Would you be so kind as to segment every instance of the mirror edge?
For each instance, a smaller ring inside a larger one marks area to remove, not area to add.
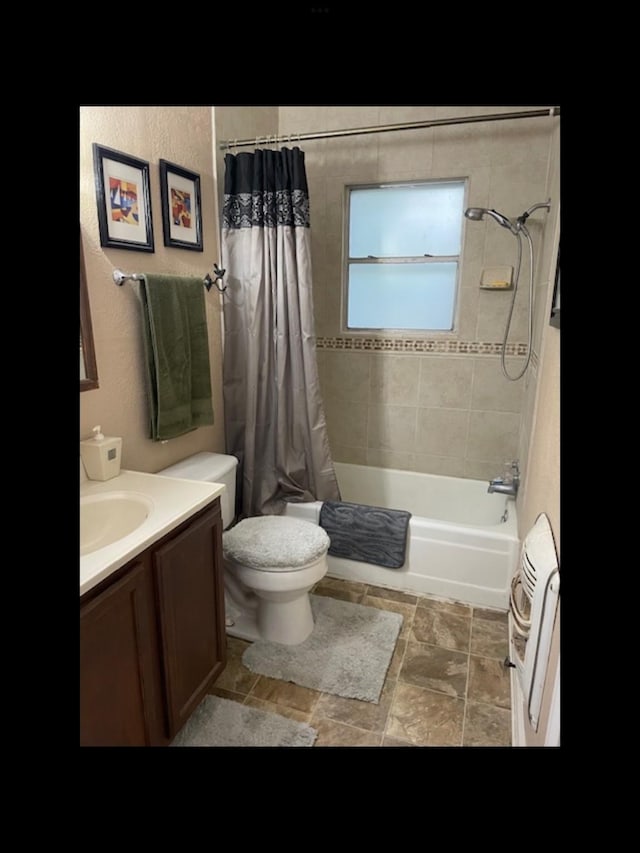
[[[84,261],[81,228],[80,230],[80,328],[85,366],[86,379],[80,379],[80,392],[95,389],[99,387],[98,377],[89,301]]]

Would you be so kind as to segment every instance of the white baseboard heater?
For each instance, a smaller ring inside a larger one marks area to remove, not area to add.
[[[558,603],[560,584],[560,577],[557,553],[549,521],[545,513],[541,513],[523,543],[519,568],[512,580],[510,597],[509,638],[509,655],[504,664],[515,667],[529,722],[534,731],[538,730],[542,698],[547,671],[553,629]]]

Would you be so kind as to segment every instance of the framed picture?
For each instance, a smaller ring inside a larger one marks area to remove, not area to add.
[[[203,252],[202,233],[200,180],[199,175],[160,158],[159,162],[164,241],[163,245]]]
[[[154,252],[154,244],[150,198],[149,163],[112,149],[93,143],[94,171],[101,246],[148,252]]]

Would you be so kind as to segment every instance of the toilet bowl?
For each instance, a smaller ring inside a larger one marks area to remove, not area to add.
[[[212,482],[223,482],[226,488],[221,497],[223,526],[223,548],[226,630],[229,635],[251,641],[262,639],[289,645],[301,643],[310,635],[314,625],[308,592],[327,572],[327,553],[330,541],[325,531],[314,523],[282,516],[262,516],[244,519],[231,528],[234,519],[236,458],[230,455],[201,452],[161,471],[157,475]]]

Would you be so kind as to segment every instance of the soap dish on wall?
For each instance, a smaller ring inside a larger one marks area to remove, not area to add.
[[[513,266],[501,266],[485,268],[482,273],[480,284],[480,289],[503,290],[508,290],[512,288],[513,270]]]

